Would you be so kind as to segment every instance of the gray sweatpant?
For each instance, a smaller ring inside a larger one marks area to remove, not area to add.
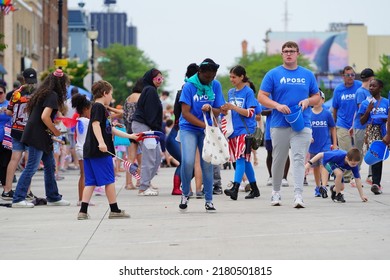
[[[294,186],[294,194],[302,194],[303,190],[303,184],[305,173],[305,158],[308,151],[312,136],[312,129],[305,127],[302,131],[296,132],[290,128],[271,128],[271,135],[273,151],[272,152],[272,167],[273,191],[280,191],[285,164],[289,153],[289,149],[291,148],[291,155],[290,157],[293,168]]]
[[[156,174],[161,163],[161,151],[160,144],[157,145],[155,149],[147,149],[143,142],[141,142],[142,155],[141,172],[140,188],[139,189],[144,191],[150,187],[151,180],[153,179]],[[151,130],[147,125],[134,121],[132,123],[132,129],[133,133],[138,133]]]

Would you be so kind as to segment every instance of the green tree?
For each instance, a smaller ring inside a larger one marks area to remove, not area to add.
[[[241,65],[246,68],[247,75],[250,79],[255,85],[257,91],[266,73],[270,70],[282,64],[282,59],[280,54],[271,55],[267,56],[264,52],[258,53],[255,52],[236,59],[236,65]],[[225,99],[228,89],[232,88],[229,78],[229,74],[224,76],[218,76],[218,80],[221,82],[225,95]],[[307,68],[311,69],[309,60],[301,56],[299,59],[299,65]],[[231,68],[235,65],[233,65],[229,68]]]
[[[374,73],[376,73],[376,77],[384,82],[384,88],[382,93],[382,97],[383,96],[387,98],[389,94],[390,90],[390,57],[386,55],[382,55],[380,58],[381,68]]]
[[[3,51],[7,46],[1,42],[0,44],[0,51]],[[4,34],[1,34],[0,32],[0,41],[2,41],[3,37],[4,39]]]
[[[114,97],[117,103],[121,103],[126,99],[129,94],[129,85],[135,83],[137,79],[141,78],[146,71],[157,66],[154,62],[146,56],[142,50],[140,50],[134,46],[125,46],[118,44],[112,44],[109,48],[102,50],[105,56],[99,64],[98,71],[102,76],[106,80],[112,84],[114,88]],[[165,72],[164,75],[166,77]]]

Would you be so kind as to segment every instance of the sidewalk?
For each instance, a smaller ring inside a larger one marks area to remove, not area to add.
[[[308,176],[309,185],[303,193],[306,209],[293,209],[292,167],[289,176],[290,187],[282,188],[282,207],[270,207],[271,187],[265,187],[268,174],[265,164],[266,150],[261,146],[258,151],[259,166],[255,167],[256,176],[262,197],[252,200],[244,200],[245,193],[240,191],[238,201],[233,201],[224,195],[214,196],[214,203],[217,210],[216,214],[205,213],[203,200],[191,199],[187,213],[180,213],[178,209],[180,197],[171,195],[172,181],[174,168],[161,168],[152,183],[160,189],[160,195],[156,197],[139,197],[136,190],[124,190],[125,173],[121,173],[116,185],[119,207],[130,213],[131,218],[122,220],[108,220],[108,204],[105,196],[93,197],[93,201],[96,205],[89,208],[90,220],[78,221],[77,192],[78,171],[68,171],[62,174],[66,179],[58,182],[60,192],[66,200],[71,201],[72,205],[68,207],[59,207],[37,206],[32,209],[15,209],[0,207],[0,233],[4,246],[0,246],[0,259],[7,260],[29,259],[76,260],[135,259],[139,260],[212,259],[225,260],[229,259],[292,260],[320,260],[331,259],[358,260],[369,259],[373,260],[390,258],[390,171],[390,160],[384,163],[382,184],[384,188],[384,194],[375,196],[367,185],[364,190],[369,199],[368,203],[362,203],[356,189],[347,186],[345,190],[346,203],[342,204],[333,203],[330,199],[315,198],[313,175]],[[32,187],[34,194],[40,197],[44,196],[43,173],[39,171],[33,178]],[[232,179],[234,170],[222,170],[223,188]],[[363,163],[362,170],[362,179],[366,178],[368,167]]]

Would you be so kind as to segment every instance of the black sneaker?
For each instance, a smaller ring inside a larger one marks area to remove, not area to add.
[[[223,191],[222,192],[222,188],[223,187],[214,185],[213,188],[213,194],[216,195],[221,195]]]
[[[216,210],[212,202],[206,202],[205,205],[206,212],[209,212],[214,213]]]
[[[342,193],[339,193],[339,195],[338,193],[333,201],[336,202],[344,203],[346,202],[344,198]]]
[[[37,198],[31,191],[27,194],[26,199],[27,200],[32,200],[36,198]]]
[[[328,196],[326,187],[322,186],[319,188],[320,195],[321,193],[322,198],[327,198]]]
[[[189,196],[186,196],[182,195],[181,197],[181,201],[179,205],[179,208],[184,211],[185,210],[187,209],[188,204]]]
[[[334,200],[335,200],[336,194],[336,192],[334,190],[335,186],[334,185],[330,187],[331,195],[331,199]]]
[[[14,192],[15,191],[11,190],[7,193],[6,193],[3,191],[1,196],[3,200],[12,200],[13,198]]]

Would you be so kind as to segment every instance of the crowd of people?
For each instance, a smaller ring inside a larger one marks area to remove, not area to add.
[[[262,116],[266,116],[264,145],[267,151],[266,164],[269,175],[266,185],[272,186],[271,206],[282,206],[282,188],[290,185],[287,179],[291,161],[293,176],[294,208],[305,208],[303,194],[307,173],[312,167],[315,181],[314,196],[327,198],[329,189],[332,201],[345,203],[343,192],[346,183],[356,187],[363,202],[367,201],[362,186],[360,171],[362,160],[367,149],[372,142],[382,140],[386,145],[390,145],[389,101],[381,95],[384,85],[369,67],[363,70],[358,82],[354,68],[347,65],[342,71],[343,83],[336,87],[333,95],[332,112],[324,106],[325,98],[312,71],[298,65],[299,45],[289,40],[281,48],[282,64],[267,72],[257,92],[244,67],[238,64],[230,69],[230,81],[232,85],[225,100],[220,82],[216,78],[219,66],[213,59],[206,58],[199,64],[191,63],[186,70],[184,83],[172,105],[169,101],[169,91],[158,92],[164,81],[163,73],[155,68],[148,70],[136,83],[122,106],[112,106],[114,86],[102,79],[92,85],[92,101],[72,89],[71,97],[67,98],[68,77],[61,69],[57,69],[38,84],[36,71],[30,68],[23,71],[22,80],[14,83],[14,89],[7,94],[5,84],[0,84],[0,178],[3,188],[2,199],[12,201],[12,208],[31,208],[40,203],[52,206],[69,206],[70,202],[62,198],[56,182],[62,178],[58,172],[64,168],[64,158],[71,158],[74,167],[80,170],[78,189],[79,221],[91,218],[88,211],[94,191],[106,195],[110,209],[109,219],[130,218],[129,214],[118,206],[115,189],[115,178],[122,171],[127,169],[125,190],[137,190],[139,196],[159,196],[159,185],[151,184],[162,164],[174,167],[172,194],[180,196],[179,209],[187,212],[191,196],[204,199],[205,211],[216,212],[212,196],[222,194],[220,165],[214,165],[203,158],[206,121],[211,126],[214,119],[229,118],[233,131],[226,136],[231,162],[235,170],[234,177],[224,192],[230,199],[237,200],[242,183],[248,193],[244,199],[260,198],[260,189],[253,166],[259,163],[251,144],[256,127],[263,127]],[[382,160],[371,166],[366,181],[375,195],[381,194]],[[34,173],[43,167],[46,197],[42,200],[32,194],[30,187]],[[11,184],[16,181],[15,172],[22,161],[24,165],[14,191]],[[334,185],[329,188],[329,179],[334,176]],[[293,122],[289,119],[291,115],[297,116]],[[194,178],[195,190],[191,185]],[[67,135],[66,141],[61,137]]]

